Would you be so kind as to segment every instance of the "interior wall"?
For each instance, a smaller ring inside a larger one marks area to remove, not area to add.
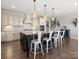
[[[76,17],[78,20],[78,14],[76,13],[71,13],[69,14],[68,14],[61,16],[57,18],[59,20],[60,26],[61,27],[66,26],[68,30],[69,28],[70,30],[70,38],[77,39],[78,39],[78,23],[76,27],[75,26],[73,23],[73,21]]]

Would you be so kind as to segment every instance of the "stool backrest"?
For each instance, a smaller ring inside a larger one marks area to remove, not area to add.
[[[59,37],[60,35],[60,30],[56,30],[55,32],[57,33],[53,35],[56,37]]]
[[[63,34],[59,35],[64,37],[65,33],[65,30],[59,31]]]
[[[49,33],[49,39],[51,39],[52,35],[53,32],[51,30]]]
[[[38,41],[41,42],[41,40],[42,32],[40,31],[38,31]]]

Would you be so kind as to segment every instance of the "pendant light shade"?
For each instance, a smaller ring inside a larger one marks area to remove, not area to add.
[[[26,13],[25,16],[23,20],[23,24],[25,24],[26,17]]]
[[[37,0],[32,0],[35,2]]]

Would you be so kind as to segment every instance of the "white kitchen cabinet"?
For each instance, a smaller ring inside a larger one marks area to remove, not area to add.
[[[16,26],[20,23],[18,21],[19,17],[18,16],[14,16],[14,25],[16,25]]]
[[[24,25],[23,24],[23,19],[25,19],[21,16],[22,17],[19,17],[18,21],[20,26]]]
[[[19,31],[17,32],[18,31],[14,32],[6,31],[8,32],[1,32],[1,42],[5,42],[9,41],[18,40],[20,39],[20,32]]]
[[[7,25],[8,23],[8,15],[6,14],[2,14],[1,19],[1,25]]]
[[[13,32],[9,32],[11,31],[7,32],[6,31],[7,41],[11,41],[15,39],[14,38]]]
[[[9,24],[9,25],[13,25],[14,23],[14,16],[13,15],[9,15],[8,19],[9,17],[9,22],[8,20]]]
[[[16,32],[18,31],[14,32],[14,40],[19,40],[20,38],[20,32]]]
[[[1,32],[1,42],[7,41],[6,32]]]

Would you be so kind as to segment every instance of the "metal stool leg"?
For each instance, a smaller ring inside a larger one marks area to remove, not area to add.
[[[31,42],[30,51],[30,55],[31,57],[32,48],[32,44]]]
[[[44,55],[43,51],[43,47],[41,43],[40,42],[41,47],[42,55]]]
[[[48,40],[46,43],[47,46],[45,47],[47,48],[46,51],[48,54]]]
[[[51,41],[51,47],[53,51],[53,45],[51,40],[50,43]]]
[[[36,44],[34,44],[34,59],[35,59],[36,55]]]
[[[61,46],[63,43],[63,38],[61,36]]]
[[[57,39],[55,39],[55,48],[57,48]]]

